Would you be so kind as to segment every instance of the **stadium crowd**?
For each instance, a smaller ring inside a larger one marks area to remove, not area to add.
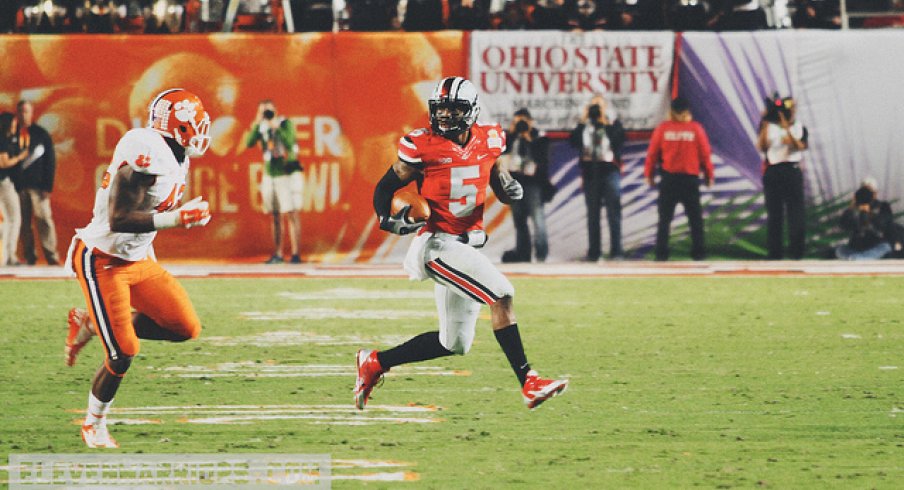
[[[0,3],[0,32],[41,33],[159,33],[237,31],[281,32],[342,31],[432,31],[446,29],[473,30],[501,29],[514,30],[708,30],[723,31],[774,28],[804,28],[837,29],[843,26],[839,0],[237,0],[235,12],[230,12],[230,0],[6,0]],[[847,2],[848,11],[892,12],[904,9],[904,0],[852,0]],[[884,16],[876,26],[901,24],[902,18]],[[860,18],[851,20],[851,27],[870,26],[870,21]]]

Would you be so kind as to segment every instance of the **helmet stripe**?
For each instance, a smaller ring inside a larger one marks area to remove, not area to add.
[[[450,98],[453,87],[456,81],[455,77],[449,77],[444,80],[441,93],[441,98]]]

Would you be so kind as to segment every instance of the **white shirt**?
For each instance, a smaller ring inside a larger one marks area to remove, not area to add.
[[[767,159],[770,165],[788,162],[800,162],[802,159],[802,151],[795,148],[792,144],[782,142],[787,135],[786,130],[779,125],[772,123],[767,123],[767,142],[769,145],[766,151]],[[801,140],[804,135],[804,126],[799,122],[793,122],[789,129],[796,140]]]
[[[186,157],[182,163],[178,162],[161,134],[146,128],[139,128],[128,131],[118,142],[111,162],[104,176],[102,185],[96,192],[92,221],[84,228],[76,229],[76,235],[89,247],[96,248],[105,253],[130,261],[142,260],[148,256],[156,231],[141,233],[123,233],[111,231],[109,201],[111,188],[119,170],[123,165],[128,165],[136,172],[156,176],[155,182],[148,190],[151,212],[164,212],[178,207],[184,191],[190,160]]]

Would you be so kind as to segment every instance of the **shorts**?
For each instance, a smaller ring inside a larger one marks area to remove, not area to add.
[[[260,188],[262,199],[264,213],[285,213],[302,210],[303,182],[302,172],[295,172],[287,175],[271,176],[265,172],[262,177]]]

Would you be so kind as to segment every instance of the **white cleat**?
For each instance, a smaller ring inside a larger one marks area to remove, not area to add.
[[[119,444],[117,442],[108,432],[106,425],[82,425],[81,430],[82,440],[86,443],[87,447],[94,449],[95,448],[119,448]]]

